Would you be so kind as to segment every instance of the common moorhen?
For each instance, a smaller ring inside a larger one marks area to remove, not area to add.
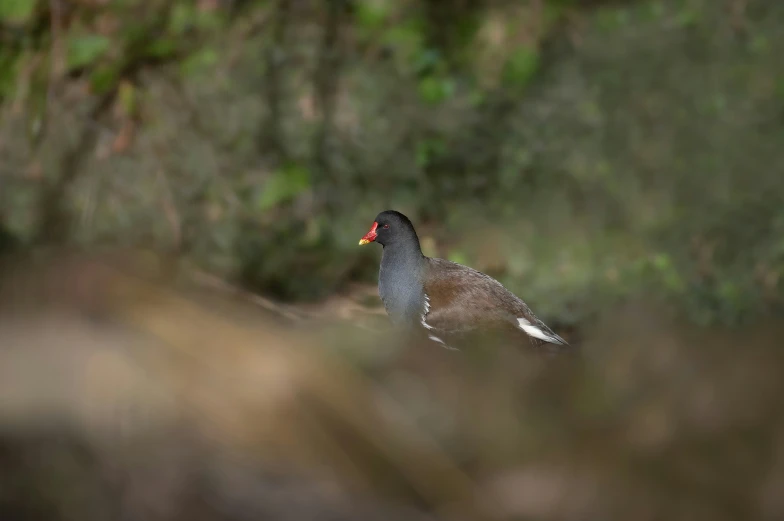
[[[454,339],[482,331],[515,331],[515,335],[525,333],[535,347],[547,344],[553,346],[568,346],[567,342],[538,319],[524,302],[491,277],[474,269],[447,260],[427,257],[422,253],[418,237],[412,224],[406,216],[396,211],[384,211],[377,216],[370,230],[359,241],[360,245],[377,242],[383,246],[379,275],[379,293],[387,313],[395,324],[421,329],[432,340],[448,348]]]

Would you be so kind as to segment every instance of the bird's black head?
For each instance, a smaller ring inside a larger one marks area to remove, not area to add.
[[[411,222],[406,216],[399,212],[392,210],[387,210],[378,214],[369,232],[359,241],[360,246],[372,242],[377,242],[384,246],[388,246],[392,244],[402,243],[415,244],[418,249],[419,242],[413,226]]]

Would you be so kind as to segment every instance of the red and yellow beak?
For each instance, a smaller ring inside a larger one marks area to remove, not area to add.
[[[376,231],[378,224],[377,222],[374,222],[370,230],[363,236],[359,242],[359,245],[364,245],[369,243],[375,241],[377,235]]]

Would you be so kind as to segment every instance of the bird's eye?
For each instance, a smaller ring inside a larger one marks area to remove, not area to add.
[[[385,224],[381,227],[384,229],[389,229],[389,225],[387,224]]]

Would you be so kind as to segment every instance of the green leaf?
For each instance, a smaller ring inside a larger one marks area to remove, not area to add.
[[[102,94],[114,89],[120,79],[119,68],[117,65],[107,65],[97,67],[90,75],[90,82],[92,90],[95,94]]]
[[[118,91],[118,99],[121,106],[126,115],[131,115],[135,112],[136,106],[136,90],[132,84],[127,81],[123,81],[120,85]]]
[[[261,211],[266,211],[280,204],[291,200],[311,188],[310,172],[305,168],[299,165],[291,164],[273,173],[266,183],[257,201],[257,208]]]
[[[425,139],[416,143],[415,154],[417,165],[423,168],[427,166],[433,159],[443,156],[446,151],[446,143],[440,139]]]
[[[554,1],[550,1],[545,3],[544,8],[544,22],[546,27],[550,27],[557,22],[562,19],[569,9],[574,7],[574,0]]]
[[[652,263],[654,267],[660,271],[666,271],[670,269],[672,265],[670,258],[666,253],[657,253],[653,258]]]
[[[16,80],[19,63],[22,60],[15,53],[0,51],[0,102],[2,102],[3,98],[12,94],[16,87]]]
[[[36,0],[0,0],[0,22],[10,25],[20,25],[26,23],[32,16],[35,10],[37,2]]]
[[[422,168],[426,167],[429,164],[431,156],[431,152],[429,144],[427,141],[422,142],[417,142],[416,147],[415,156],[417,165]]]
[[[687,8],[678,13],[676,17],[676,23],[679,27],[686,28],[692,27],[698,24],[700,20],[701,16],[700,12],[694,9],[689,9]]]
[[[419,85],[419,94],[424,101],[430,104],[437,104],[442,102],[449,98],[454,94],[455,90],[454,82],[450,79],[430,75],[420,80]]]
[[[217,50],[210,48],[206,48],[187,57],[181,65],[182,73],[187,76],[193,74],[209,69],[219,61],[219,56]]]
[[[189,28],[194,26],[195,24],[197,14],[194,6],[182,3],[178,3],[173,7],[169,21],[169,30],[176,35],[180,35],[186,32]]]
[[[601,7],[596,18],[600,29],[606,32],[611,32],[626,26],[629,22],[629,14],[626,10],[613,7]]]
[[[160,59],[172,57],[177,52],[178,48],[177,42],[175,40],[166,38],[155,39],[155,40],[145,47],[145,53],[148,57]]]
[[[389,5],[385,2],[378,2],[366,1],[357,3],[355,15],[358,22],[361,27],[367,30],[375,30],[384,25],[389,15]]]
[[[173,9],[169,21],[169,31],[175,35],[182,35],[191,30],[197,29],[204,30],[212,30],[220,28],[225,19],[224,14],[224,10],[211,10],[201,9],[194,5],[187,3],[177,3]]]
[[[469,97],[469,101],[472,106],[477,107],[482,105],[487,99],[487,93],[480,89],[476,88],[470,93]]]
[[[651,20],[657,21],[662,19],[666,12],[665,7],[662,1],[659,0],[652,2],[648,5],[647,14]]]
[[[517,87],[525,87],[535,75],[539,67],[539,54],[537,49],[529,47],[522,47],[513,52],[505,65],[504,73],[504,80],[510,85]]]
[[[452,262],[460,264],[465,265],[469,264],[467,256],[462,252],[457,250],[449,251],[447,258]]]
[[[217,30],[221,28],[226,20],[225,14],[227,10],[219,9],[213,10],[203,9],[199,9],[197,13],[196,22],[198,28],[202,30]]]
[[[417,68],[425,42],[425,30],[419,20],[410,20],[406,22],[390,24],[390,27],[383,31],[380,43],[393,49],[397,60],[406,67],[411,67],[415,73],[419,73]]]
[[[111,43],[109,39],[103,36],[95,34],[87,34],[69,38],[67,52],[67,66],[70,71],[90,65],[100,58],[109,48]]]

